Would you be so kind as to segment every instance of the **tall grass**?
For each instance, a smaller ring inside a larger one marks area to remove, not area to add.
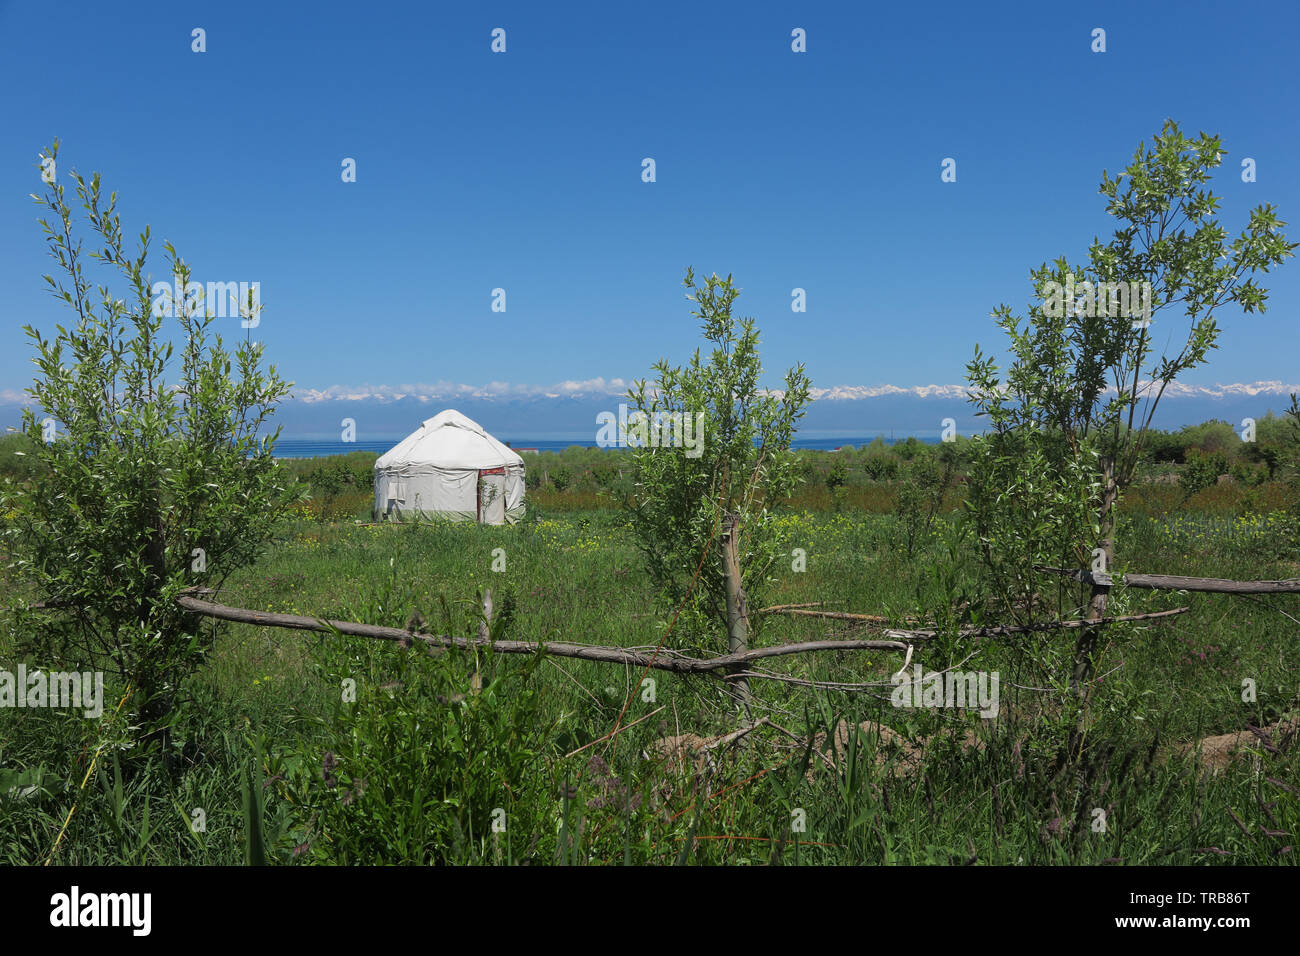
[[[125,723],[50,712],[0,709],[0,857],[11,864],[43,862],[70,808],[77,807],[55,861],[90,864],[243,863],[257,844],[272,863],[702,863],[1270,863],[1295,861],[1279,834],[1300,826],[1297,749],[1281,734],[1212,774],[1186,749],[1205,736],[1272,724],[1296,712],[1294,669],[1300,644],[1295,598],[1248,601],[1224,596],[1119,592],[1125,612],[1191,605],[1188,616],[1116,632],[1103,663],[1088,763],[1070,780],[1052,779],[1049,731],[1062,699],[1039,683],[1021,644],[918,648],[927,670],[958,663],[1001,672],[1005,694],[1000,718],[894,709],[887,695],[814,691],[767,679],[753,682],[760,711],[804,742],[765,727],[738,746],[683,757],[664,740],[734,730],[736,715],[716,680],[655,673],[652,696],[636,671],[568,659],[428,653],[360,640],[237,625],[205,628],[207,663],[182,690],[171,762],[142,750]],[[232,579],[221,599],[240,606],[405,626],[417,614],[425,630],[474,634],[485,588],[493,592],[496,637],[655,647],[673,617],[645,582],[619,512],[550,510],[536,493],[525,523],[499,528],[432,522],[386,527],[301,519],[255,567]],[[973,558],[942,515],[910,561],[901,550],[899,518],[834,500],[823,510],[787,507],[780,517],[791,546],[806,550],[806,571],[777,567],[776,603],[828,602],[832,607],[904,618],[939,614],[974,592]],[[1129,509],[1121,526],[1120,551],[1135,569],[1220,576],[1285,577],[1295,573],[1295,525],[1285,516]],[[794,679],[886,682],[902,661],[895,653],[787,657],[772,673]],[[843,623],[769,615],[756,638],[765,645],[852,633]],[[622,724],[664,708],[613,739],[574,753],[612,731],[627,705]],[[673,635],[672,640],[722,651],[718,635]],[[890,492],[875,484],[840,492],[872,501]],[[1039,659],[1051,659],[1052,638],[1032,641]],[[84,792],[79,785],[97,748],[101,756]],[[1254,682],[1256,699],[1243,701],[1245,678]]]

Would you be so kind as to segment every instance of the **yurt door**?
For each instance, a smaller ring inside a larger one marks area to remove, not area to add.
[[[505,468],[479,470],[479,484],[478,517],[479,523],[500,524],[505,523]]]

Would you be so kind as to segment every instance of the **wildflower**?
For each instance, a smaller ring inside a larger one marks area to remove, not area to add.
[[[332,751],[327,751],[324,756],[322,767],[322,778],[327,787],[332,789],[337,786],[337,779],[333,772],[338,766],[338,761],[335,755]]]
[[[366,778],[354,781],[353,787],[348,790],[344,795],[341,802],[344,806],[348,806],[364,794],[368,782]]]

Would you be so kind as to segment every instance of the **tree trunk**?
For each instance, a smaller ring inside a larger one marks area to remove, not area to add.
[[[1077,710],[1067,747],[1067,758],[1072,761],[1081,756],[1087,724],[1088,708],[1092,692],[1092,680],[1095,670],[1095,654],[1102,635],[1102,627],[1084,627],[1076,642],[1070,684],[1070,688]],[[1118,495],[1114,458],[1101,458],[1103,489],[1098,511],[1100,534],[1098,545],[1102,552],[1103,569],[1108,575],[1114,559],[1115,505]],[[1098,621],[1106,617],[1111,585],[1094,580],[1091,586],[1086,620]]]
[[[722,557],[725,575],[729,654],[741,653],[748,649],[749,622],[746,596],[744,591],[739,560],[738,533],[738,515],[730,514],[725,517],[725,525],[721,537]],[[731,682],[737,700],[743,708],[747,720],[752,720],[748,679],[741,678]]]
[[[150,581],[139,608],[138,618],[142,631],[146,632],[154,627],[162,627],[161,646],[137,659],[136,685],[141,703],[138,714],[143,734],[142,741],[145,745],[156,743],[169,770],[174,769],[171,748],[170,722],[175,700],[175,689],[167,687],[177,638],[171,631],[171,615],[162,606],[162,590],[167,579],[166,533],[160,492],[155,487],[151,490],[148,520],[151,532],[145,551],[145,557],[149,567]]]

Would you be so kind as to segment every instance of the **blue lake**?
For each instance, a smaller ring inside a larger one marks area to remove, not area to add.
[[[275,447],[276,457],[292,459],[330,456],[362,451],[383,454],[406,436],[396,435],[386,439],[348,442],[335,439],[280,438]],[[906,440],[906,436],[895,439],[886,436],[812,437],[797,437],[793,443],[794,448],[825,450],[846,446],[861,447],[880,437],[888,444]],[[559,452],[571,447],[596,447],[595,440],[537,439],[502,435],[498,438],[515,449],[535,449],[541,452]],[[917,440],[928,444],[938,444],[939,437],[918,437]]]

